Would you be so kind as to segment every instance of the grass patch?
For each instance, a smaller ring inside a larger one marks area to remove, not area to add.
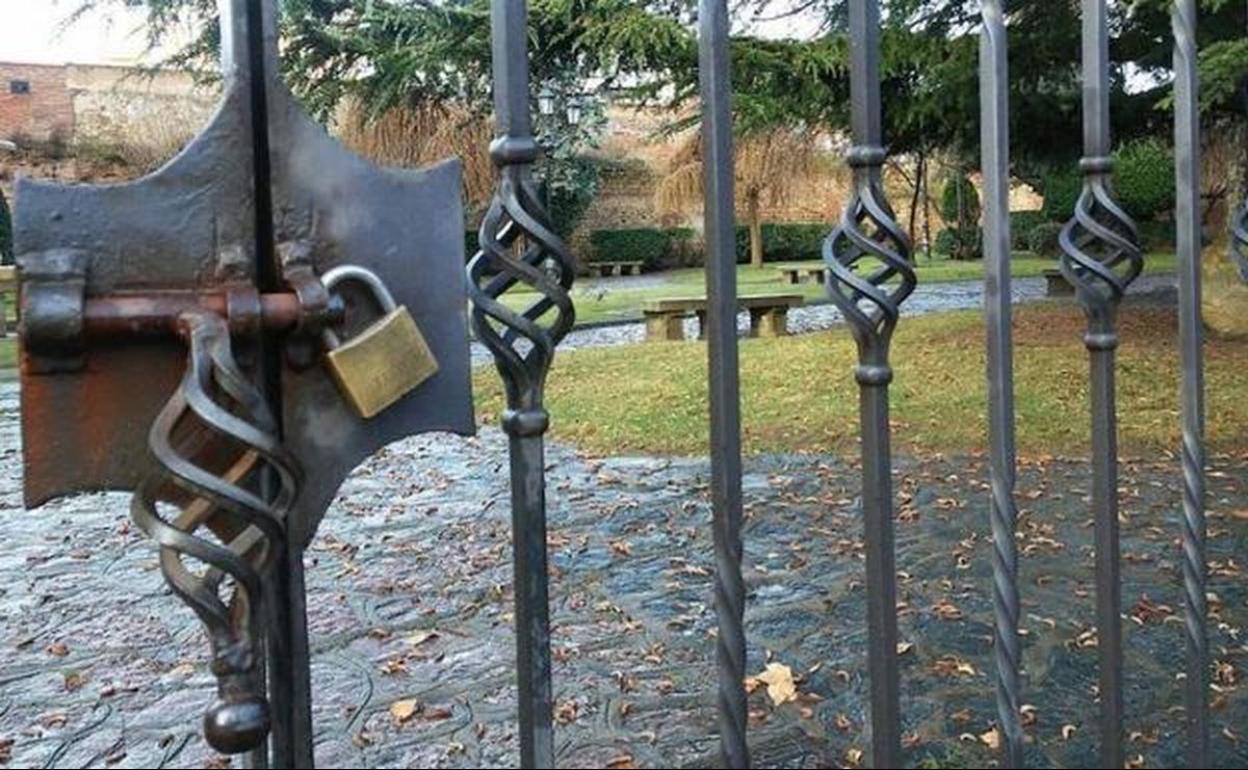
[[[558,356],[546,390],[554,437],[594,454],[704,454],[707,450],[706,349],[703,342],[676,342],[564,352]],[[746,452],[857,452],[858,396],[852,373],[857,356],[849,333],[843,328],[817,334],[741,342],[743,437]],[[979,311],[926,315],[901,324],[894,343],[895,380],[892,387],[894,446],[901,451],[976,452],[986,447],[984,325]],[[1020,452],[1030,455],[1087,453],[1089,441],[1087,358],[1082,339],[1085,321],[1081,310],[1073,304],[1043,304],[1018,308],[1015,319],[1017,432]],[[1122,342],[1118,358],[1120,441],[1123,454],[1138,455],[1176,449],[1179,444],[1179,372],[1174,310],[1129,308],[1121,314]],[[1242,450],[1248,431],[1248,402],[1242,398],[1242,373],[1248,370],[1248,341],[1210,339],[1206,351],[1208,437],[1212,450]],[[493,368],[478,369],[475,378],[480,421],[494,424],[502,407],[501,388]]]
[[[4,338],[0,338],[0,370],[12,370],[16,369],[17,363],[17,345],[15,337],[9,336]]]
[[[697,296],[705,293],[705,271],[700,268],[669,270],[661,274],[664,283],[658,286],[630,289],[602,289],[601,283],[591,287],[584,282],[572,289],[579,324],[615,321],[641,320],[641,305],[647,300],[685,296]],[[789,264],[811,265],[815,262],[769,264],[760,269],[739,265],[737,272],[738,294],[799,293],[809,302],[826,299],[826,290],[814,282],[795,285],[783,284],[776,268]],[[983,260],[959,261],[939,258],[928,261],[920,258],[917,268],[919,284],[982,279],[983,274]],[[1020,252],[1012,259],[1012,273],[1015,278],[1036,277],[1057,266],[1054,260]],[[1175,269],[1175,256],[1171,253],[1155,253],[1146,256],[1146,273],[1172,273]],[[534,298],[531,292],[517,291],[504,298],[509,305],[520,309]]]

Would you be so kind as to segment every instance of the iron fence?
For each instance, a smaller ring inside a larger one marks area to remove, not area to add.
[[[883,135],[880,98],[880,3],[876,0],[849,0],[852,146],[846,159],[853,172],[853,190],[841,220],[824,243],[829,297],[842,313],[858,348],[862,465],[861,495],[865,542],[872,761],[877,768],[901,763],[900,717],[888,386],[893,377],[888,348],[903,304],[916,285],[910,242],[895,220],[882,183],[887,137]],[[1123,767],[1123,663],[1121,621],[1115,366],[1117,308],[1144,264],[1137,228],[1114,197],[1112,182],[1108,8],[1106,0],[1082,0],[1083,190],[1060,238],[1060,266],[1085,312],[1090,383],[1097,620],[1102,767]],[[734,200],[728,8],[725,0],[700,0],[699,55],[705,164],[705,216],[713,529],[715,546],[719,736],[724,767],[748,767],[743,617],[740,403],[735,315],[736,262],[732,242]],[[984,232],[991,530],[997,705],[1003,767],[1023,766],[1018,573],[1009,215],[1009,96],[1007,4],[1001,0],[983,0],[980,58],[981,146],[985,193]],[[1208,759],[1208,655],[1206,647],[1202,328],[1200,320],[1199,124],[1195,0],[1178,0],[1173,7],[1179,303],[1182,386],[1183,573],[1187,657],[1185,714],[1190,767],[1205,767]],[[1231,251],[1248,277],[1248,206],[1233,224]],[[524,36],[517,18],[496,12],[495,19],[516,26],[495,30],[495,36]],[[518,579],[517,606],[530,601],[532,583]],[[546,668],[520,672],[523,714],[526,677],[550,675]],[[520,644],[549,639],[545,627]],[[540,596],[546,592],[544,575],[534,575]],[[518,49],[495,46],[518,57]]]
[[[125,267],[63,245],[37,225],[25,229],[23,414],[28,449],[78,428],[39,420],[29,406],[84,394],[76,379],[33,381],[79,373],[87,330],[181,334],[189,349],[185,380],[159,414],[138,398],[126,430],[151,417],[150,447],[168,475],[144,477],[149,468],[83,459],[99,476],[81,478],[71,462],[42,478],[27,459],[27,499],[35,503],[61,492],[120,483],[135,486],[134,517],[162,546],[162,565],[173,589],[202,615],[211,632],[223,701],[210,712],[208,735],[220,749],[249,753],[253,766],[310,766],[313,748],[301,553],[346,471],[386,441],[422,430],[469,430],[468,363],[460,297],[448,290],[436,306],[416,274],[451,285],[446,249],[429,247],[401,270],[388,258],[416,241],[406,210],[382,200],[387,182],[325,144],[277,81],[275,1],[222,0],[227,97],[217,122],[164,174],[188,185],[187,202],[204,189],[226,190],[243,216],[218,228],[244,246],[198,257],[247,279],[204,289],[192,259],[139,265],[186,268],[172,278],[200,292],[168,292],[143,299],[144,318],[124,324],[127,297],[93,297],[88,259],[120,276]],[[532,131],[526,1],[493,0],[491,21],[497,138],[489,148],[499,179],[466,275],[474,333],[495,358],[507,399],[501,425],[509,439],[515,581],[518,711],[522,767],[554,766],[544,439],[550,421],[543,395],[555,350],[574,323],[572,254],[554,231],[531,172],[540,152]],[[882,125],[879,0],[849,0],[852,195],[823,245],[828,293],[857,345],[867,616],[871,759],[876,767],[898,767],[902,757],[889,403],[891,341],[904,303],[917,286],[910,242],[895,217],[882,182],[887,140]],[[1118,306],[1143,264],[1137,228],[1115,199],[1112,185],[1108,0],[1082,0],[1083,189],[1061,236],[1060,268],[1085,312],[1091,408],[1101,765],[1123,766],[1123,690],[1115,384]],[[741,410],[738,354],[729,12],[726,0],[700,0],[698,30],[704,162],[711,494],[714,536],[718,734],[724,767],[748,767]],[[985,196],[985,288],[995,679],[1002,765],[1023,766],[1020,651],[1009,205],[1008,3],[983,0],[980,57],[981,146]],[[1175,160],[1181,371],[1182,568],[1187,660],[1184,713],[1190,766],[1207,767],[1209,750],[1199,154],[1196,0],[1173,3]],[[321,372],[292,360],[299,347],[274,348],[277,333],[317,337],[345,313],[313,274],[345,252],[367,263],[423,315],[444,371],[443,390],[368,424],[349,416]],[[372,190],[394,233],[355,232],[314,256],[308,241],[331,202],[317,199],[310,159],[362,196]],[[247,447],[236,468],[194,467],[173,438],[176,423],[188,411]],[[439,217],[412,224],[431,230],[460,216],[452,174],[446,169],[408,190]],[[149,202],[140,184],[133,200],[90,198],[100,213],[81,226],[105,228]],[[1248,282],[1248,200],[1232,220],[1230,252]],[[231,338],[244,332],[259,339],[259,373],[242,371],[230,350]],[[31,210],[56,210],[63,190],[35,191]],[[246,169],[215,162],[241,145],[249,150]],[[215,567],[196,577],[180,566],[187,554]],[[221,548],[194,534],[202,524],[229,542]],[[183,509],[174,521],[161,518],[161,502]],[[228,574],[235,584],[227,604],[218,593]],[[232,404],[213,404],[210,390],[231,396]],[[434,240],[455,244],[445,227]],[[93,448],[108,462],[110,447]]]

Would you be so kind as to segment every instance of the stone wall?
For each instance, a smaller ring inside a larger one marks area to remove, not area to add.
[[[67,140],[72,137],[75,127],[75,119],[72,95],[65,83],[65,67],[56,66],[0,62],[0,140],[31,139],[37,141],[47,141],[58,138]]]

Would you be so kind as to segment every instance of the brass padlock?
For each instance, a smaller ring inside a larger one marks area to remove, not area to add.
[[[356,281],[367,287],[385,315],[358,335],[344,342],[329,328],[321,336],[326,347],[325,364],[342,394],[361,417],[370,418],[389,407],[434,375],[439,370],[436,358],[406,307],[398,306],[380,278],[372,271],[356,265],[341,265],[328,271],[321,277],[326,289],[332,292],[334,286],[345,281]]]

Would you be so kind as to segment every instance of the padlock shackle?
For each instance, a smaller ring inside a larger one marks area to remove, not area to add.
[[[336,285],[348,281],[357,281],[364,284],[370,291],[383,313],[390,313],[397,309],[397,304],[383,281],[375,272],[359,265],[346,264],[336,266],[327,271],[321,276],[321,280],[331,298],[335,297],[333,290]],[[321,332],[322,343],[328,351],[341,347],[341,340],[330,325],[326,325]]]
[[[361,266],[352,264],[334,266],[322,275],[321,279],[327,290],[332,294],[334,287],[338,284],[347,281],[357,281],[363,283],[371,290],[372,294],[383,312],[387,313],[391,312],[397,308],[397,304],[382,279],[373,271]]]

